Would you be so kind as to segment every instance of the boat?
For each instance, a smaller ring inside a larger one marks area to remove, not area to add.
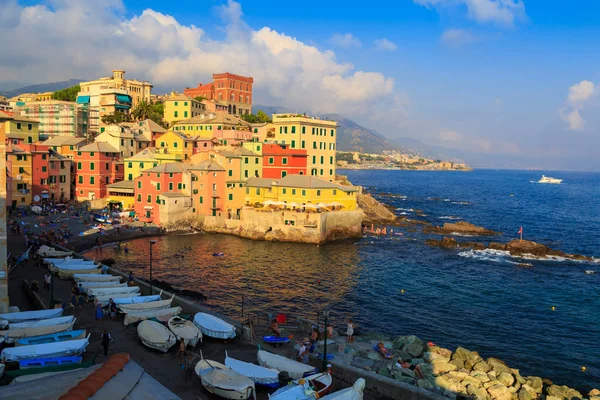
[[[538,182],[537,180],[537,183],[554,184],[560,184],[562,181],[562,179],[552,178],[554,177],[548,177],[544,175],[543,174],[541,178]]]
[[[363,378],[359,378],[352,387],[346,388],[327,395],[320,399],[327,400],[363,400],[363,393],[365,386],[365,381]]]
[[[177,315],[181,313],[182,309],[181,307],[173,307],[171,308],[154,310],[144,311],[138,311],[125,314],[124,323],[125,327],[130,324],[146,320],[152,318],[168,317]]]
[[[60,357],[37,358],[27,359],[19,361],[19,368],[33,368],[53,366],[61,365],[78,364],[82,362],[83,356],[64,356]]]
[[[93,274],[100,272],[99,265],[97,265],[93,268],[87,269],[59,269],[58,272],[59,277],[63,279],[70,279],[72,278],[74,274],[78,274],[95,273]]]
[[[52,318],[61,317],[63,313],[62,307],[57,309],[50,309],[44,310],[28,311],[16,312],[12,313],[0,314],[0,320],[5,320],[11,323],[16,323],[20,322],[40,320]]]
[[[593,270],[585,270],[585,273],[588,274],[594,274],[597,272]]]
[[[289,343],[291,339],[287,337],[267,336],[263,336],[262,340],[267,343],[274,344],[285,344]]]
[[[209,392],[226,399],[243,399],[256,398],[255,385],[253,381],[222,364],[212,360],[205,360],[202,358],[195,367],[195,372],[201,379],[201,383]]]
[[[162,290],[159,295],[136,296],[132,296],[113,298],[114,301],[117,305],[122,304],[134,304],[150,302],[161,300]],[[99,299],[102,297],[98,297]]]
[[[79,287],[82,292],[85,292],[89,289],[94,288],[114,288],[127,287],[127,283],[109,282],[80,282]]]
[[[16,346],[23,346],[39,344],[52,343],[81,339],[86,337],[86,330],[73,330],[75,331],[70,331],[50,334],[46,335],[36,336],[21,338],[15,341]]]
[[[306,376],[311,375],[317,372],[316,368],[287,358],[282,356],[271,353],[263,350],[259,350],[257,356],[258,362],[261,366],[275,369],[282,372],[287,371],[291,379],[300,379]]]
[[[275,369],[263,367],[255,364],[242,361],[229,357],[227,351],[226,352],[225,365],[236,372],[247,377],[257,384],[269,387],[275,389],[280,386],[279,379],[279,371]]]
[[[61,316],[63,317],[58,317],[39,320],[19,322],[20,323],[12,323],[9,325],[9,329],[36,328],[36,327],[49,326],[56,325],[71,322],[73,322],[75,318],[74,316]]]
[[[26,368],[11,371],[7,371],[7,375],[13,378],[16,378],[20,376],[34,375],[46,373],[54,373],[68,371],[83,368],[89,368],[94,364],[95,360],[95,356],[90,360],[86,361],[70,363],[66,363],[58,365],[48,366],[44,367]],[[74,356],[77,357],[83,357],[79,356]],[[32,359],[31,361],[36,360]]]
[[[86,349],[89,343],[89,335],[88,338],[56,343],[51,343],[14,347],[3,349],[0,358],[3,362],[12,361],[18,361],[33,358],[41,358],[65,356],[76,355],[81,355]]]
[[[235,326],[232,325],[215,316],[205,313],[199,312],[194,315],[194,323],[204,335],[215,338],[222,339],[231,339],[235,338],[236,334]]]
[[[140,292],[140,288],[136,286],[132,287],[127,287],[105,288],[91,288],[87,290],[88,296],[114,295],[115,294],[127,294],[132,295]]]
[[[62,332],[71,331],[75,322],[75,318],[71,316],[65,317],[56,318],[56,320],[60,319],[61,321],[52,325],[28,326],[13,328],[0,332],[4,337],[10,340],[15,340],[19,338],[39,336]],[[45,322],[50,320],[41,320]]]
[[[77,258],[69,257],[61,258],[45,257],[44,259],[43,257],[43,262],[50,265],[56,265],[54,266],[63,265],[67,265],[71,263],[95,263],[92,261],[86,260],[81,258]]]
[[[74,274],[73,277],[76,282],[120,282],[121,276],[116,276],[105,274],[99,274],[91,273],[89,274]]]
[[[141,339],[142,343],[148,347],[161,351],[165,353],[176,343],[176,339],[172,332],[171,332],[164,326],[158,322],[146,320],[140,323],[137,328],[138,337]]]
[[[190,346],[195,347],[197,343],[202,341],[202,333],[192,322],[182,318],[178,316],[175,316],[169,319],[168,324],[169,329],[173,332],[178,339],[183,338],[185,344]],[[151,304],[150,302],[145,304]]]
[[[57,258],[70,256],[74,253],[71,251],[59,251],[45,245],[41,245],[36,254],[42,257],[55,257]]]
[[[141,311],[149,311],[170,308],[174,295],[170,299],[162,300],[147,302],[143,302],[131,304],[121,304],[117,303],[118,308],[124,313],[131,313]]]
[[[270,398],[272,400],[312,400],[321,398],[331,391],[332,379],[331,375],[326,372],[308,376],[299,380],[293,381],[293,383],[279,389],[272,394]]]

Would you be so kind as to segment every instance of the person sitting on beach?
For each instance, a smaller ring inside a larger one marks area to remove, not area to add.
[[[393,358],[393,355],[389,353],[387,348],[384,345],[382,341],[380,341],[377,346],[377,349],[378,351],[384,358],[389,359]]]
[[[274,333],[276,337],[280,337],[281,333],[276,319],[273,319],[268,330]]]
[[[309,350],[310,353],[313,353],[314,351],[319,338],[319,335],[318,328],[314,326],[310,336],[310,345],[311,343]]]
[[[422,379],[424,378],[421,370],[420,365],[418,365],[412,364],[407,361],[403,361],[402,358],[399,357],[395,366],[399,368],[408,369],[412,371],[416,374],[418,378]]]

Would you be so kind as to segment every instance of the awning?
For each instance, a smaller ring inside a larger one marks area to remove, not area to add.
[[[86,104],[90,103],[90,96],[78,96],[76,102],[76,103],[81,104]]]
[[[131,108],[130,105],[125,105],[115,104],[115,108],[120,109],[129,109]]]
[[[48,198],[50,197],[49,194],[45,193],[42,193],[41,197],[44,198]]]
[[[125,95],[117,94],[116,96],[118,101],[121,102],[131,103],[132,101],[131,97],[129,95]]]

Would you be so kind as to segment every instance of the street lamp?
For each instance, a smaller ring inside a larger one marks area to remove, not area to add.
[[[322,368],[322,372],[325,372],[327,369],[327,351],[328,333],[328,329],[327,331],[328,325],[329,309],[325,309],[323,310],[324,320],[324,328],[325,326],[324,332],[325,334],[323,354]]]
[[[150,295],[154,294],[153,293],[152,278],[152,250],[153,246],[156,242],[156,240],[151,240],[149,241],[150,245],[150,265],[149,263],[150,269]]]

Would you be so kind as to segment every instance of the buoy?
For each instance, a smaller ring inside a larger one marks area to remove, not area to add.
[[[584,366],[581,367],[582,372],[586,372],[587,368]]]
[[[403,289],[402,288],[401,293],[404,294],[405,290]]]
[[[552,306],[551,309],[553,311],[555,311],[556,308],[554,307],[556,306]]]

